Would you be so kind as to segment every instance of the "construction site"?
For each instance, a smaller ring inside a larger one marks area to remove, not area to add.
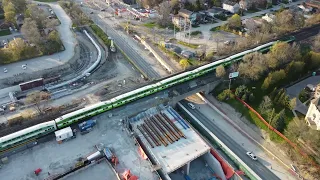
[[[154,170],[158,170],[158,173],[166,179],[182,180],[183,179],[208,179],[212,180],[217,179],[226,179],[224,172],[219,162],[211,153],[211,148],[191,127],[188,122],[183,119],[171,106],[167,107],[157,108],[152,108],[129,119],[129,129],[135,132],[138,141],[143,151],[141,156],[149,159]]]

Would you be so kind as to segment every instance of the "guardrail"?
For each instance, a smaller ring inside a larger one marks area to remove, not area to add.
[[[64,82],[57,85],[52,86],[47,88],[49,90],[50,90],[62,87],[72,83],[82,78],[90,75],[90,72],[94,70],[98,65],[101,61],[102,53],[100,48],[96,42],[94,40],[88,33],[86,30],[83,30],[83,31],[94,45],[96,48],[98,52],[98,56],[96,61],[86,70],[80,75],[70,80]]]
[[[190,119],[190,121],[192,120],[192,125],[193,123],[194,127],[198,129],[198,131],[205,135],[205,137],[209,138],[208,140],[213,143],[219,146],[224,153],[236,164],[238,165],[241,170],[243,170],[248,177],[253,180],[262,180],[262,178],[261,178],[249,167],[235,154],[217,137],[208,129],[192,114],[179,102],[178,101],[178,106],[182,108],[192,119]]]

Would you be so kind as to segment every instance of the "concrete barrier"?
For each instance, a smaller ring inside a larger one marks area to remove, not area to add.
[[[193,122],[193,124],[197,124],[199,129],[199,132],[207,134],[208,135],[204,135],[209,138],[223,150],[227,156],[231,158],[234,162],[236,164],[240,167],[240,169],[244,171],[249,178],[253,180],[262,180],[262,178],[261,178],[249,167],[235,154],[217,137],[208,129],[192,114],[179,102],[178,101],[178,106],[184,110],[191,118],[190,120],[194,121]]]

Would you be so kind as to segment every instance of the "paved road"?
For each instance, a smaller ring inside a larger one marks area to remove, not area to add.
[[[71,28],[72,22],[70,18],[60,6],[56,3],[46,3],[50,5],[53,10],[56,14],[61,23],[56,29],[57,29],[60,35],[60,39],[62,40],[65,50],[62,52],[47,56],[42,56],[40,57],[18,62],[0,66],[0,78],[2,79],[13,76],[19,73],[26,72],[28,73],[51,68],[57,66],[66,62],[73,57],[74,53],[74,48],[77,42],[70,28]],[[27,63],[28,67],[26,70],[22,70],[21,66]],[[8,72],[6,73],[3,72],[3,68],[7,68]]]
[[[206,24],[196,28],[192,28],[191,31],[202,31],[202,33],[204,37],[203,39],[190,39],[190,43],[195,44],[206,44],[206,41],[210,38],[211,34],[210,29],[216,27],[223,25],[228,22],[226,21],[222,21],[212,24]],[[272,10],[276,10],[280,9],[281,5],[277,5],[272,8],[260,11],[253,13],[251,13],[241,17],[242,20],[245,19],[263,15],[263,14],[272,12],[270,11]],[[189,39],[184,38],[184,32],[178,32],[176,36],[176,38],[182,41],[186,41]],[[300,4],[303,2],[305,2],[305,0],[298,0],[298,1],[290,3],[291,4],[284,4],[285,7],[287,7],[295,5]]]
[[[147,77],[152,80],[161,78],[161,76],[148,64],[146,59],[137,52],[130,44],[128,37],[124,36],[120,34],[109,25],[97,15],[95,14],[99,14],[97,13],[99,12],[95,13],[91,16],[94,23],[98,25],[102,28],[104,32],[108,34],[108,36],[112,37],[119,48],[126,53],[126,54],[134,63],[140,70],[144,72]],[[92,10],[86,9],[88,8],[83,8],[83,11],[89,14]]]
[[[279,178],[274,174],[260,162],[259,161],[254,161],[246,155],[246,150],[242,147],[237,144],[232,138],[227,135],[227,133],[218,128],[213,122],[196,109],[192,110],[188,105],[187,107],[187,102],[183,100],[181,103],[199,120],[214,134],[229,148],[240,158],[257,174],[263,179],[266,180],[279,180]]]

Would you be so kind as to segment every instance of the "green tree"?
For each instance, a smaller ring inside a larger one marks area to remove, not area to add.
[[[232,29],[238,29],[240,28],[242,24],[241,22],[241,18],[238,14],[234,14],[232,17],[228,18],[228,27],[230,27]]]
[[[190,65],[187,59],[181,59],[179,63],[184,69],[184,70],[190,66]]]
[[[260,113],[265,115],[266,114],[271,110],[273,105],[271,100],[268,96],[264,96],[262,101],[259,106],[259,109]]]
[[[241,97],[245,94],[249,93],[248,88],[244,85],[240,85],[240,86],[236,88],[235,94],[237,97]]]
[[[286,62],[290,60],[289,59],[290,55],[294,52],[290,52],[290,44],[289,44],[285,42],[277,42],[279,43],[275,43],[271,48],[269,53],[268,54],[267,62],[268,66],[269,67],[274,69]]]
[[[222,78],[223,77],[226,75],[225,67],[223,65],[219,65],[216,69],[216,77]]]
[[[302,73],[304,71],[305,63],[301,61],[293,61],[291,62],[287,65],[285,70],[287,74],[287,78],[288,77],[292,79],[297,79]]]
[[[271,122],[271,126],[272,126],[280,132],[284,132],[283,131],[285,127],[285,123],[284,118],[285,114],[285,110],[284,109],[282,110],[277,114],[274,116]]]
[[[317,53],[312,51],[310,52],[311,56],[310,59],[311,63],[310,61],[311,64],[307,64],[309,65],[311,69],[316,69],[320,67],[320,53]]]
[[[20,38],[16,38],[16,39],[9,42],[8,47],[9,49],[12,53],[12,60],[15,61],[22,59],[25,55],[25,53],[28,53],[24,50],[26,50],[26,45],[24,41]]]
[[[290,100],[289,107],[287,107],[291,110],[292,110],[296,107],[297,103],[297,98],[293,98]]]
[[[286,78],[286,74],[284,70],[282,68],[281,70],[272,72],[273,73],[269,73],[269,74],[265,79],[263,83],[261,88],[265,90],[267,90],[272,87],[276,86],[282,82],[282,80]]]

